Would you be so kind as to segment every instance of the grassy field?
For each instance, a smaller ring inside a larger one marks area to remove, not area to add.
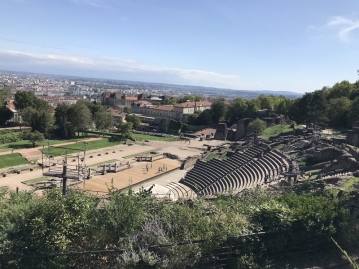
[[[49,155],[49,154],[55,156],[59,156],[66,153],[67,151],[67,154],[72,154],[77,153],[82,149],[83,143],[78,143],[80,144],[71,144],[63,147],[66,147],[66,149],[62,147],[55,147],[51,148],[49,153],[45,148],[44,154],[45,153]],[[117,142],[109,142],[108,139],[103,139],[101,140],[91,141],[87,143],[86,149],[87,151],[92,150],[109,147],[114,147],[120,144]]]
[[[42,176],[42,177],[37,178],[24,181],[23,183],[26,184],[30,185],[30,184],[42,181],[45,181],[51,177],[46,176]]]
[[[8,151],[13,150],[21,149],[32,148],[32,144],[27,140],[22,140],[20,141],[3,144],[0,144],[0,152]],[[88,137],[76,137],[76,138],[65,140],[45,140],[41,142],[37,142],[36,145],[37,146],[47,146],[49,141],[50,145],[54,145],[64,143],[80,141],[86,139],[90,138]]]
[[[341,187],[345,189],[345,190],[349,190],[352,186],[353,187],[354,184],[359,183],[359,177],[352,177],[352,178],[348,180],[348,181],[341,185]]]
[[[124,158],[128,159],[136,156],[147,156],[151,154],[151,152],[156,152],[161,149],[152,149],[154,150],[150,150],[143,152],[139,153],[126,156]]]
[[[28,164],[28,161],[19,154],[17,153],[12,153],[14,154],[10,154],[0,155],[0,169],[8,167],[16,166],[26,164]]]
[[[150,135],[134,133],[133,135],[132,133],[132,138],[136,140],[141,140],[158,141],[174,141],[175,139],[171,137],[152,136]]]
[[[282,133],[287,133],[293,131],[293,127],[292,129],[289,124],[287,125],[276,125],[268,128],[263,131],[262,137],[266,139],[269,139],[269,137],[276,136]]]

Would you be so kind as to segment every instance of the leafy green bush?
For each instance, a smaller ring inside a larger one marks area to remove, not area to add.
[[[259,187],[240,196],[221,196],[214,200],[177,201],[157,200],[146,193],[134,194],[132,190],[121,193],[114,189],[110,189],[109,198],[101,201],[96,197],[81,191],[69,191],[67,196],[61,195],[61,191],[57,189],[47,191],[41,196],[0,192],[0,254],[15,255],[5,259],[7,268],[26,268],[30,261],[20,257],[24,255],[35,255],[53,253],[107,249],[123,249],[120,253],[77,256],[62,256],[43,259],[32,259],[31,263],[34,268],[104,268],[112,267],[125,268],[182,268],[195,267],[202,263],[205,268],[224,256],[218,251],[227,247],[230,242],[233,246],[233,263],[239,268],[265,268],[261,265],[268,261],[265,253],[278,251],[285,253],[294,243],[305,247],[314,239],[322,243],[345,228],[349,221],[348,213],[339,200],[322,193],[287,193],[277,196],[263,192]],[[236,237],[236,235],[252,233],[259,231],[266,231],[261,236],[245,237]],[[169,247],[151,247],[165,244]],[[196,240],[204,240],[201,244]],[[183,245],[179,242],[189,242]]]
[[[7,132],[5,133],[0,133],[0,143],[8,143],[20,141],[22,139],[21,137],[21,133],[19,132]]]

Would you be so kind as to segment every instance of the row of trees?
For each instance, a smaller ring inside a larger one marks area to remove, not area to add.
[[[71,105],[61,104],[54,109],[45,101],[38,98],[31,92],[20,91],[15,94],[15,99],[14,103],[17,109],[19,110],[24,122],[31,127],[31,133],[25,133],[23,138],[31,141],[34,145],[35,138],[38,137],[37,141],[41,141],[43,135],[47,136],[52,135],[60,138],[67,139],[75,137],[76,133],[79,134],[90,129],[95,129],[103,133],[108,130],[112,130],[115,124],[114,119],[105,106],[97,104],[86,99],[80,100],[75,104]],[[129,115],[125,118],[129,123],[120,123],[118,127],[122,130],[126,130],[126,137],[133,128],[137,128],[140,124],[140,119],[134,115]]]
[[[239,97],[234,99],[230,104],[226,104],[224,100],[218,100],[213,103],[211,109],[202,112],[197,111],[189,117],[189,124],[194,125],[205,125],[216,124],[221,121],[225,121],[229,124],[232,124],[243,118],[255,118],[258,110],[263,109],[268,109],[278,114],[282,114],[299,123],[321,125],[336,128],[350,128],[354,121],[359,120],[359,81],[352,83],[345,80],[330,87],[324,87],[323,89],[308,93],[306,93],[301,97],[296,99],[292,99],[281,96],[268,95],[270,96],[260,95],[258,98],[249,100]]]

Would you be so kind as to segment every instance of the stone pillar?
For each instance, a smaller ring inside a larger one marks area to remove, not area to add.
[[[91,173],[91,168],[88,168],[88,170],[87,179],[91,179],[92,178]]]
[[[103,168],[102,175],[105,175],[107,173],[106,170],[106,165],[103,165]]]

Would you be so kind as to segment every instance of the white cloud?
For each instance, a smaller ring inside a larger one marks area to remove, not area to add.
[[[325,25],[321,27],[316,27],[312,26],[308,27],[313,30],[318,30],[322,32],[325,31],[334,32],[337,37],[342,41],[346,41],[347,42],[351,40],[352,40],[354,32],[358,31],[359,29],[359,19],[354,18],[347,16],[335,16],[330,19]]]
[[[221,74],[216,72],[201,70],[189,69],[171,68],[151,66],[143,64],[135,60],[110,57],[91,57],[62,54],[48,53],[44,54],[36,53],[31,53],[15,51],[0,51],[0,68],[11,68],[11,66],[17,66],[33,68],[45,68],[50,71],[56,69],[64,69],[71,73],[74,70],[81,70],[82,72],[100,73],[118,74],[126,77],[131,74],[131,77],[146,78],[151,78],[166,81],[170,83],[193,84],[205,86],[224,87],[239,89],[248,88],[258,89],[258,85],[243,82],[238,75]]]

